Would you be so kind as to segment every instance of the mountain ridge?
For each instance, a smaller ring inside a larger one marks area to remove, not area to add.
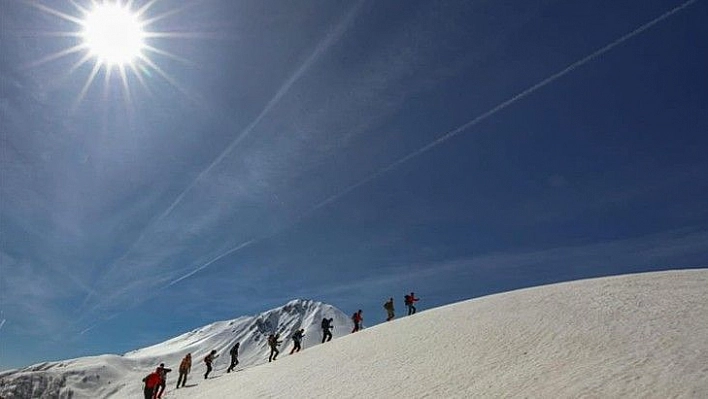
[[[349,320],[345,314],[334,306],[322,302],[305,299],[293,299],[284,305],[250,316],[246,315],[231,319],[212,322],[156,344],[126,352],[122,355],[110,354],[95,355],[63,360],[38,363],[21,369],[10,370],[0,373],[0,399],[27,398],[64,398],[89,397],[107,397],[120,394],[126,396],[137,394],[135,388],[119,382],[129,375],[138,387],[141,379],[162,362],[176,373],[180,361],[188,353],[192,353],[192,372],[188,378],[200,378],[202,358],[212,350],[216,350],[220,357],[214,363],[215,371],[223,370],[228,366],[230,349],[235,342],[240,342],[239,359],[239,368],[251,367],[266,362],[268,353],[267,336],[271,333],[279,333],[283,339],[281,353],[291,344],[290,335],[299,328],[305,328],[304,348],[317,343],[320,338],[320,322],[323,316],[333,317],[333,337],[339,337],[347,331]]]

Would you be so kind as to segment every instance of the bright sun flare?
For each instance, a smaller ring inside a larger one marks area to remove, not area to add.
[[[159,0],[71,0],[63,3],[62,8],[54,8],[37,1],[27,3],[49,15],[55,16],[76,25],[77,30],[53,32],[56,37],[77,39],[72,45],[31,63],[30,66],[38,66],[57,59],[78,54],[80,59],[67,71],[71,73],[79,71],[86,65],[91,65],[86,81],[79,93],[74,106],[76,107],[89,92],[93,82],[103,76],[105,97],[117,81],[111,76],[118,77],[126,101],[131,102],[131,84],[139,83],[149,92],[149,82],[158,74],[181,92],[186,93],[176,80],[163,70],[155,58],[160,58],[164,62],[167,58],[184,62],[184,59],[158,47],[159,42],[168,39],[179,40],[197,37],[195,33],[180,31],[167,32],[156,30],[155,24],[158,20],[162,26],[168,26],[167,17],[175,16],[188,7],[163,7],[167,10],[160,14],[156,14],[150,9]],[[183,4],[183,0],[174,0],[175,5]]]
[[[85,17],[83,24],[82,38],[91,55],[96,57],[98,61],[109,66],[132,64],[142,53],[144,46],[145,31],[137,15],[133,13],[125,6],[104,3],[96,5]]]

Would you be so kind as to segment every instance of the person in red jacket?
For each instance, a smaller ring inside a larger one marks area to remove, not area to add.
[[[404,300],[406,307],[407,305],[408,311],[408,315],[411,315],[416,313],[416,308],[414,305],[419,299],[420,298],[415,298],[415,296],[413,292],[411,292],[410,295],[405,295]]]
[[[159,368],[145,377],[141,380],[145,383],[144,390],[144,399],[153,399],[156,392],[156,390],[160,383],[161,379],[160,372],[159,374]]]
[[[352,333],[359,331],[361,328],[361,324],[363,320],[362,311],[360,308],[358,311],[354,313],[352,317],[352,321],[354,322],[354,329],[353,327]]]

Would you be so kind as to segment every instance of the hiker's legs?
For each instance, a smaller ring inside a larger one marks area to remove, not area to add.
[[[212,370],[212,368],[211,364],[207,363],[207,370],[205,374],[204,373],[204,378],[207,379],[209,374]]]
[[[160,383],[157,388],[156,391],[155,397],[157,398],[161,398],[161,396],[165,389],[165,383],[164,381]]]

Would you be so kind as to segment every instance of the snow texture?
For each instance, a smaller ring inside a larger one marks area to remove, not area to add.
[[[34,397],[28,387],[17,396],[6,387],[22,384],[32,388],[74,393],[72,397],[140,397],[140,378],[165,358],[174,366],[187,350],[197,354],[187,388],[174,389],[177,375],[169,375],[167,398],[306,398],[321,397],[368,398],[421,397],[448,398],[493,397],[570,398],[671,397],[706,398],[708,387],[708,269],[618,276],[538,287],[484,297],[422,312],[341,337],[323,345],[318,343],[320,314],[337,312],[335,333],[343,334],[351,328],[347,316],[324,304],[297,301],[259,316],[216,323],[160,344],[121,356],[105,356],[34,366],[35,370],[4,374],[0,397]],[[248,362],[240,373],[225,374],[226,360],[215,368],[214,377],[204,381],[200,357],[214,346],[225,358],[235,335],[249,344]],[[272,327],[287,333],[297,328],[299,314],[308,317],[299,322],[308,329],[303,352],[288,356],[289,346],[284,344],[282,356],[275,362],[262,364],[267,356],[263,335]],[[288,314],[285,307],[310,305],[309,312]],[[52,372],[53,378],[37,378],[33,376]]]

